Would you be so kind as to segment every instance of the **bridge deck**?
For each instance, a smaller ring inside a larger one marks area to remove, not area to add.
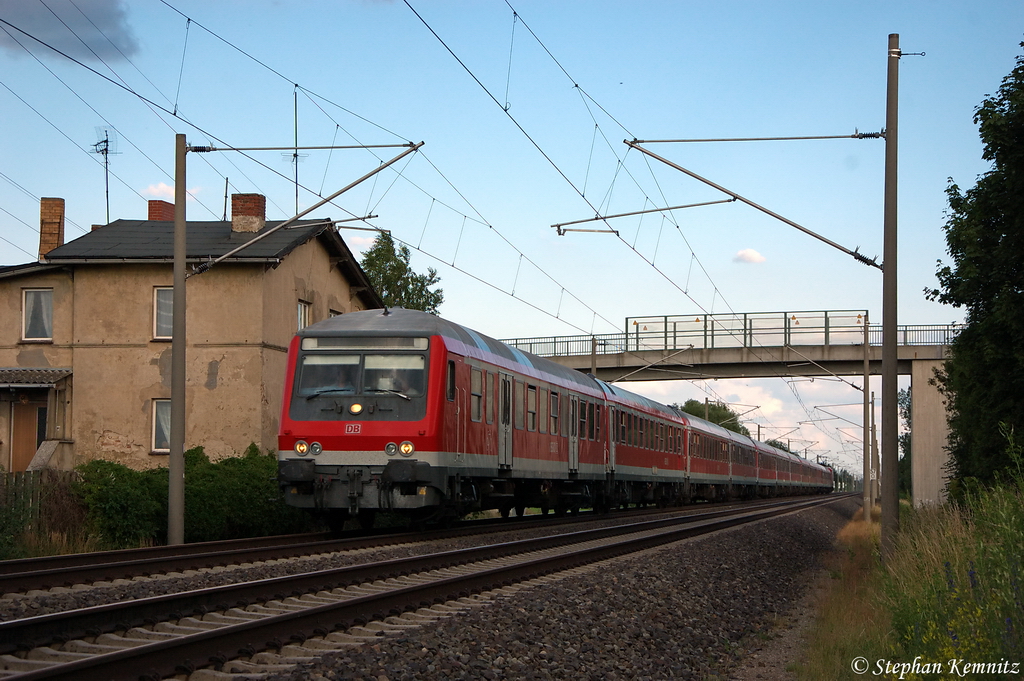
[[[647,317],[627,319],[627,331],[611,334],[524,338],[502,341],[514,347],[549,358],[571,368],[591,372],[604,380],[660,380],[721,378],[847,375],[863,374],[865,325],[863,311],[819,311]],[[898,335],[899,373],[909,374],[913,360],[943,360],[959,325],[900,325]],[[881,373],[881,325],[867,324],[871,373]]]

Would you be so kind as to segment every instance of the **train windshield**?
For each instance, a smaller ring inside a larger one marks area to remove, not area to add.
[[[321,354],[306,354],[301,357],[297,379],[296,395],[311,398],[321,395],[370,395],[391,394],[407,398],[422,396],[425,388],[425,356],[420,354],[348,353],[325,353]]]

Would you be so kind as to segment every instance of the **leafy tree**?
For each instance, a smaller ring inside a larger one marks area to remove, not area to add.
[[[912,405],[910,389],[900,389],[897,397],[898,409],[905,431],[898,436],[899,451],[898,474],[899,493],[908,495],[912,494],[912,467],[911,460],[912,428],[911,409]]]
[[[707,404],[694,399],[688,399],[684,405],[675,404],[670,406],[676,409],[701,418],[705,418],[705,409],[707,405],[707,420],[717,424],[729,430],[748,436],[750,435],[749,430],[739,423],[739,414],[730,409],[725,403],[715,402]]]
[[[769,439],[764,443],[768,445],[788,452],[792,451],[789,446],[785,443],[779,440],[775,439]]]
[[[386,305],[390,307],[400,307],[425,311],[436,315],[444,299],[443,290],[439,288],[431,290],[440,280],[434,268],[428,268],[426,274],[416,274],[409,265],[411,255],[408,246],[396,247],[392,236],[386,232],[380,232],[370,249],[365,252],[361,261],[361,266]]]
[[[993,168],[979,178],[975,186],[963,193],[951,178],[946,192],[949,206],[945,228],[950,265],[939,264],[937,271],[940,289],[926,290],[927,298],[966,309],[966,324],[950,347],[951,353],[936,380],[947,402],[947,415],[950,428],[949,449],[951,456],[952,492],[970,477],[988,485],[1010,462],[998,424],[1003,421],[1010,427],[1024,428],[1024,332],[1024,225],[1024,56],[1018,56],[1014,70],[1004,79],[997,93],[984,100],[973,116],[984,145],[983,158],[991,162]]]

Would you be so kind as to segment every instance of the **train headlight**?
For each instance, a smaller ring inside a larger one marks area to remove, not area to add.
[[[309,446],[304,440],[300,440],[295,443],[294,447],[294,451],[300,456],[305,456],[309,451]]]
[[[392,456],[398,453],[399,449],[398,444],[391,442],[386,445],[384,450],[387,455]]]
[[[310,445],[309,450],[311,454],[315,456],[320,454],[322,451],[322,446],[319,442],[315,442]]]
[[[415,450],[414,445],[409,441],[403,441],[399,446],[399,450],[402,455],[407,457],[412,455]]]
[[[359,414],[363,411],[363,406],[358,403],[353,403],[349,408],[350,413],[355,414]]]

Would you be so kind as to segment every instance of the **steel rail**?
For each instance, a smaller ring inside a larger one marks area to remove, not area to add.
[[[405,531],[368,533],[360,531],[353,536],[328,539],[328,533],[292,535],[165,546],[0,561],[0,594],[21,592],[143,576],[267,560],[449,539],[475,534],[486,534],[523,528],[525,522],[548,527],[580,521],[536,515],[512,521],[505,519],[467,521],[464,527],[427,531]]]
[[[524,561],[511,566],[488,568],[469,574],[443,578],[426,583],[399,587],[383,592],[290,612],[82,659],[10,677],[22,681],[42,679],[62,679],[80,681],[119,679],[149,679],[155,681],[169,675],[185,673],[239,656],[249,657],[264,649],[280,649],[290,642],[303,641],[310,636],[323,636],[334,630],[343,630],[420,607],[455,599],[586,564],[690,537],[835,501],[843,497],[828,497],[786,504],[765,510],[733,514],[719,519],[704,518],[659,535],[635,537],[604,546],[591,547],[578,551]]]
[[[675,533],[683,533],[715,522],[727,527],[750,518],[769,517],[822,501],[832,501],[840,497],[831,496],[824,499],[788,501],[754,510],[744,509],[724,509],[698,515],[648,521],[491,545],[285,576],[121,602],[9,621],[0,623],[0,655],[47,645],[57,641],[74,640],[190,615],[247,606],[254,602],[296,596],[499,558],[676,525]]]

